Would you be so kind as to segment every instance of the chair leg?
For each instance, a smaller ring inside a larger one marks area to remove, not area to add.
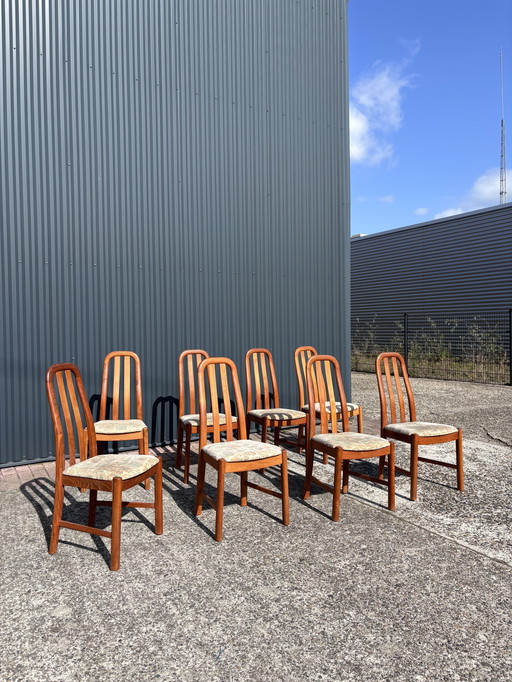
[[[303,429],[303,425],[299,425],[301,426],[298,426],[297,443],[298,454],[301,454],[302,449]]]
[[[52,527],[49,551],[50,554],[54,554],[57,550],[60,528],[60,523],[62,515],[63,502],[64,498],[64,486],[56,481],[55,488],[55,493],[54,506],[52,518]]]
[[[350,460],[343,460],[342,471],[342,488],[341,490],[342,494],[347,494],[349,488]]]
[[[333,490],[332,521],[339,521],[340,511],[341,484],[342,462],[343,462],[342,458],[341,453],[337,453],[335,457],[334,485]]]
[[[394,443],[390,443],[390,452],[388,456],[388,509],[394,512],[395,508],[395,464],[394,447]]]
[[[274,445],[278,446],[279,445],[280,433],[280,429],[279,427],[275,427],[274,430]]]
[[[185,444],[184,467],[184,484],[188,484],[189,480],[190,455],[191,443],[191,429],[187,426],[185,429],[186,436],[185,437]]]
[[[410,500],[414,502],[417,498],[418,465],[418,453],[419,445],[417,436],[413,436],[413,441],[411,445],[411,463],[410,467],[411,475],[411,479]]]
[[[287,454],[283,448],[282,452],[281,475],[282,508],[283,525],[288,526],[289,524],[289,496],[288,477]]]
[[[384,480],[384,471],[386,460],[386,456],[381,456],[383,457],[379,457],[378,474],[378,479],[380,480]]]
[[[159,535],[163,534],[163,496],[162,492],[163,486],[162,461],[159,457],[159,464],[156,472],[154,476],[154,493],[155,515],[155,534]]]
[[[304,483],[303,499],[309,499],[311,486],[313,466],[314,453],[314,449],[308,444],[306,448],[306,467]]]
[[[196,497],[194,513],[197,516],[201,515],[202,511],[202,501],[204,486],[205,475],[205,471],[206,463],[203,456],[201,452],[199,453],[198,470],[196,485]]]
[[[462,430],[459,429],[459,435],[456,441],[456,453],[457,475],[457,489],[460,491],[464,491],[464,480],[463,457],[462,434]]]
[[[182,419],[178,419],[178,425],[177,444],[176,451],[175,468],[180,469],[181,467],[181,462],[183,443],[183,426],[181,420]]]
[[[147,455],[149,454],[148,433],[148,429],[146,427],[143,431],[143,435],[142,442],[139,441],[139,449],[142,444],[142,454]],[[150,485],[151,479],[147,478],[144,483],[145,490],[150,490]]]
[[[240,503],[241,506],[247,506],[247,495],[248,485],[247,487],[248,471],[244,471],[240,473],[241,484]]]
[[[219,460],[219,466],[217,478],[217,491],[216,512],[215,535],[215,540],[219,542],[222,540],[223,519],[224,497],[225,470],[226,466],[225,460]]]
[[[358,432],[360,433],[364,433],[363,428],[363,409],[360,405],[359,408],[357,416]]]
[[[116,476],[113,480],[112,513],[112,526],[111,549],[110,569],[114,571],[119,569],[120,561],[121,520],[122,502],[122,480],[120,477]]]
[[[88,525],[94,528],[95,524],[96,518],[97,498],[97,494],[99,492],[95,489],[90,489],[89,494],[89,502]]]

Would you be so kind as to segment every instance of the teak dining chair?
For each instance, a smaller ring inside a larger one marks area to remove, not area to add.
[[[139,454],[148,454],[148,429],[143,420],[141,367],[138,355],[130,351],[113,351],[105,357],[103,365],[100,402],[99,420],[93,424],[98,444],[98,451],[103,453],[103,444],[112,441],[137,441]],[[135,403],[133,404],[132,388],[135,388]],[[149,477],[145,482],[146,490],[149,486]]]
[[[178,379],[179,397],[178,420],[178,433],[176,457],[176,468],[180,469],[183,449],[183,436],[185,432],[184,473],[183,481],[186,485],[189,481],[191,435],[199,433],[198,391],[197,382],[197,369],[203,360],[209,358],[209,354],[205,351],[200,349],[190,349],[182,352],[178,359]],[[213,432],[213,418],[211,412],[207,416],[207,423],[206,428],[208,433]],[[226,423],[226,418],[223,413],[219,413],[219,424],[222,429]],[[231,416],[231,422],[236,425],[236,416]]]
[[[416,410],[414,398],[404,358],[397,352],[384,352],[377,357],[375,366],[379,393],[381,414],[381,435],[385,438],[390,438],[410,444],[411,448],[410,461],[410,471],[397,467],[398,471],[411,477],[410,498],[413,502],[417,498],[418,462],[421,461],[456,469],[457,473],[457,490],[464,491],[464,483],[462,440],[462,430],[454,426],[436,423],[416,421]],[[455,440],[456,452],[456,464],[418,456],[418,452],[421,445],[444,443]]]
[[[309,400],[306,399],[307,385],[306,369],[308,361],[312,356],[317,355],[316,349],[311,346],[301,346],[296,349],[294,355],[294,361],[298,388],[299,400],[299,409],[305,412],[309,412]],[[357,418],[358,432],[363,433],[363,410],[362,406],[348,402],[347,406],[349,417],[353,416]],[[314,398],[314,403],[318,415],[318,406],[319,398],[315,389]],[[341,405],[336,405],[337,413],[341,416]]]
[[[279,446],[280,429],[286,427],[298,427],[297,447],[300,454],[302,437],[307,418],[306,413],[298,410],[280,407],[277,381],[272,353],[268,349],[257,348],[247,351],[245,358],[246,397],[246,408],[247,430],[249,434],[251,422],[261,426],[261,441],[266,442],[268,428],[274,428],[274,444]],[[285,442],[291,444],[291,440]]]
[[[118,570],[120,563],[121,508],[155,508],[155,534],[163,534],[162,487],[162,464],[160,459],[152,455],[126,454],[97,455],[97,446],[92,417],[80,372],[75,365],[66,363],[50,366],[46,376],[46,388],[54,430],[56,449],[56,468],[55,497],[49,553],[53,554],[57,551],[60,529],[65,528],[111,538],[110,570]],[[83,525],[62,520],[65,485],[89,490],[89,502],[88,525]],[[154,476],[154,503],[144,502],[122,502],[122,492]],[[112,506],[112,530],[108,531],[95,527],[96,506]],[[111,492],[112,500],[97,500],[98,491]]]
[[[388,510],[395,510],[395,481],[394,444],[382,438],[366,434],[349,432],[349,415],[339,365],[334,357],[326,355],[312,355],[307,363],[306,372],[309,405],[318,398],[319,410],[316,417],[312,410],[309,414],[309,436],[306,463],[306,472],[304,488],[304,500],[310,497],[311,482],[315,483],[333,495],[332,520],[338,522],[340,513],[340,493],[348,493],[349,475],[387,486],[388,490]],[[315,450],[334,459],[334,486],[329,485],[312,476]],[[350,461],[373,458],[379,457],[379,468],[377,477],[350,470]],[[384,480],[383,472],[387,457],[388,479]],[[342,434],[337,432],[340,415],[343,430]],[[316,423],[319,418],[319,433],[316,433]],[[340,407],[340,411],[335,407],[338,403]]]
[[[286,451],[274,445],[247,439],[244,408],[236,366],[232,360],[224,357],[205,359],[198,368],[199,402],[200,417],[199,434],[199,460],[195,508],[195,516],[201,515],[203,500],[207,501],[216,511],[215,540],[222,541],[224,493],[224,481],[226,473],[234,472],[240,475],[241,482],[240,505],[247,506],[247,488],[252,488],[281,499],[283,525],[289,525],[289,505],[287,459]],[[281,493],[248,481],[248,471],[265,469],[274,466],[281,466]],[[212,466],[217,472],[217,500],[215,501],[204,492],[206,464]],[[219,408],[219,402],[224,405],[226,424],[222,426]],[[213,443],[206,444],[209,432],[213,438]],[[212,428],[210,432],[207,416],[210,412]],[[236,410],[236,423],[232,420]],[[219,442],[223,433],[225,441]],[[237,439],[233,438],[236,429]]]

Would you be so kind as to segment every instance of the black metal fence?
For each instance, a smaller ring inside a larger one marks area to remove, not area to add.
[[[405,314],[397,315],[375,314],[370,317],[352,317],[352,371],[374,371],[375,358],[381,351],[398,351],[405,357],[410,375],[415,377],[436,378],[485,383],[512,384],[512,310],[494,314]]]

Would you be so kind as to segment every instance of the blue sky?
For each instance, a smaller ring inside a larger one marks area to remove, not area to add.
[[[512,149],[512,0],[350,0],[348,5],[350,94],[352,234],[369,234],[499,204],[499,188],[501,100],[499,53],[503,51],[504,98],[509,150]],[[512,162],[508,163],[507,199],[512,202]]]

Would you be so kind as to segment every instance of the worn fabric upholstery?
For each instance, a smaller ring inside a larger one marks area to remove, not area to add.
[[[95,422],[94,426],[96,434],[105,435],[117,435],[127,433],[132,433],[140,431],[147,427],[143,421],[136,419],[132,419],[130,420],[104,420]]]
[[[307,415],[303,412],[298,410],[281,408],[271,408],[267,409],[258,409],[250,410],[248,414],[258,418],[263,418],[267,417],[274,420],[288,420],[305,418]]]
[[[190,424],[194,426],[199,426],[199,414],[191,414],[187,415],[183,415],[180,419],[183,424]],[[207,421],[207,426],[213,426],[213,413],[206,413]],[[226,417],[224,413],[219,413],[219,425],[226,425]],[[232,416],[231,420],[234,424],[237,420],[236,416]]]
[[[349,451],[356,451],[375,450],[389,446],[389,442],[382,438],[371,435],[353,432],[346,432],[342,433],[338,433],[318,434],[313,437],[313,443],[317,443],[329,447],[339,447]]]
[[[99,455],[77,463],[65,469],[64,474],[71,476],[96,479],[101,480],[112,480],[116,477],[120,477],[124,480],[137,476],[147,471],[158,463],[158,458],[152,455],[124,454],[111,454],[107,455]]]
[[[349,413],[359,409],[359,405],[351,403],[347,403],[347,408]],[[336,402],[336,406],[337,414],[341,414],[341,406],[340,402]],[[309,411],[309,404],[306,404],[300,408],[302,411],[307,412]],[[320,411],[320,403],[315,403],[315,411],[318,412]],[[330,403],[327,407],[327,412],[330,413]]]
[[[456,427],[450,425],[416,421],[414,422],[406,422],[386,425],[386,430],[402,435],[408,435],[408,436],[416,434],[423,437],[446,435],[459,431]]]
[[[281,454],[281,448],[274,445],[251,440],[232,440],[234,441],[224,442],[206,445],[202,450],[209,456],[217,460],[223,459],[227,462],[239,462],[257,460],[268,458]]]

